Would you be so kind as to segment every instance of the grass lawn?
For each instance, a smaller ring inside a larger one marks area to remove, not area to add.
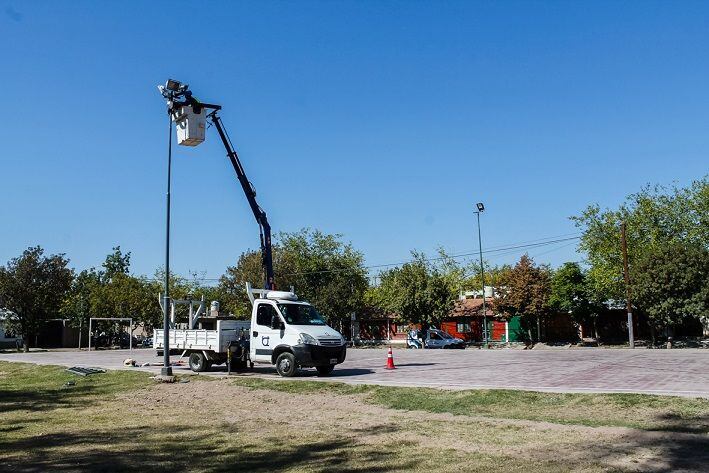
[[[261,389],[270,389],[291,393],[314,393],[361,394],[369,402],[395,409],[418,410],[435,413],[447,413],[466,416],[528,420],[572,425],[629,427],[638,429],[709,434],[709,400],[637,394],[577,394],[547,393],[504,389],[448,391],[430,388],[389,387],[370,385],[354,385],[308,381],[269,380],[256,378],[242,378],[235,381],[238,385]]]
[[[188,383],[154,384],[145,373],[124,371],[81,377],[64,372],[64,368],[0,362],[0,471],[122,471],[132,469],[166,471],[508,471],[512,472],[593,471],[709,471],[709,400],[622,394],[602,395],[535,393],[515,391],[446,391],[430,389],[359,386],[296,380],[287,381],[242,377],[213,381],[194,375]]]

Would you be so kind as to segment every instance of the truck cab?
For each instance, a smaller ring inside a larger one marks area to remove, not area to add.
[[[248,292],[253,304],[251,320],[250,359],[253,363],[274,364],[280,376],[286,377],[293,376],[299,368],[316,368],[320,376],[329,375],[337,364],[344,362],[346,355],[346,342],[340,333],[327,325],[323,318],[311,304],[299,300],[293,292],[257,290],[253,289]],[[259,293],[259,298],[253,297],[251,293]]]

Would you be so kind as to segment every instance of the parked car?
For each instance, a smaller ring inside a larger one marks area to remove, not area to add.
[[[464,349],[466,345],[465,341],[459,338],[456,338],[441,330],[435,329],[429,329],[426,334],[425,345],[426,349],[434,349],[438,348],[445,349]],[[407,348],[420,349],[421,347],[421,341],[418,337],[420,332],[414,330],[407,335]]]
[[[147,337],[149,338],[145,338],[142,342],[142,346],[148,348],[152,348],[153,346],[153,338],[151,337]]]
[[[426,344],[426,348],[456,349],[463,349],[467,346],[464,340],[452,336],[446,332],[436,329],[429,329],[427,335]]]

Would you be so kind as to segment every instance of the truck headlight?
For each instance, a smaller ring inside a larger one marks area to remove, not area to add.
[[[303,344],[312,345],[317,345],[319,344],[317,340],[313,337],[310,335],[306,333],[300,333],[299,338],[300,336],[300,340]]]

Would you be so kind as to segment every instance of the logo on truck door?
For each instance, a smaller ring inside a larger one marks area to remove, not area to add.
[[[262,336],[262,345],[265,346],[269,346],[270,340],[269,336]]]

